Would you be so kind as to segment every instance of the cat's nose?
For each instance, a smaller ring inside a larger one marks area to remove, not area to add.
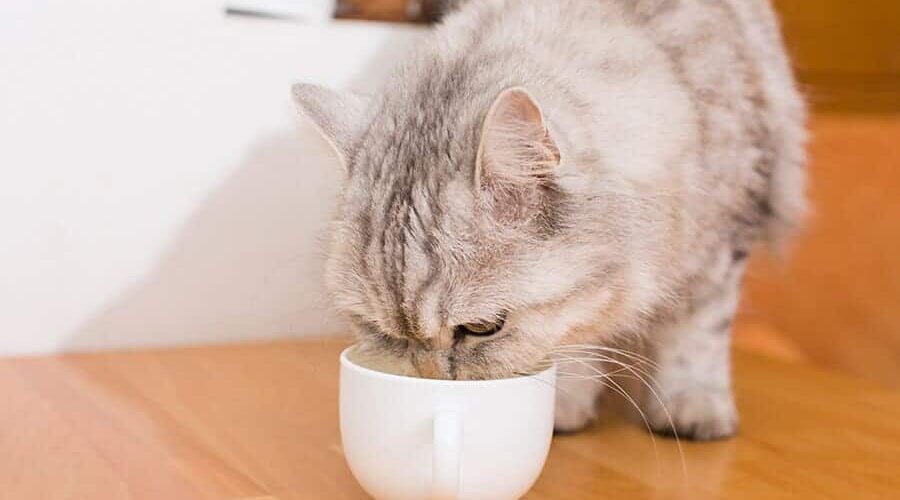
[[[432,351],[417,354],[413,359],[413,364],[417,371],[420,377],[431,379],[452,379],[451,372],[448,360],[437,353]]]
[[[442,350],[446,350],[451,349],[456,342],[453,329],[445,328],[440,328],[434,335],[428,338],[430,343],[429,345],[431,349]]]

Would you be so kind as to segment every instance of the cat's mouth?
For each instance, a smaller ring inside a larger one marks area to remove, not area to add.
[[[457,350],[447,355],[447,378],[454,380],[489,380],[509,378],[531,375],[542,371],[549,367],[552,363],[548,354],[537,349],[512,346],[507,345],[502,347],[498,346],[492,349]]]
[[[446,380],[485,380],[514,377],[517,370],[511,368],[502,370],[502,365],[492,363],[489,357],[483,355],[474,360],[470,353],[465,352],[460,349],[450,349],[448,350],[422,350],[409,353],[409,362],[417,377],[422,378]]]
[[[440,349],[411,341],[387,344],[381,338],[363,337],[354,355],[362,365],[381,371],[394,374],[421,378],[445,380],[488,380],[509,378],[541,372],[549,366],[545,360],[549,359],[549,347],[521,341],[514,335],[508,334],[488,339],[480,340],[476,343],[470,342],[458,342],[446,348]]]

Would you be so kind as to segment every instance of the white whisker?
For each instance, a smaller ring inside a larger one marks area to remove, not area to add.
[[[653,386],[659,387],[658,383],[654,377],[641,368],[636,368],[623,362],[593,351],[592,355],[595,361],[605,362],[620,366],[623,369],[630,372],[649,390],[664,412],[678,449],[681,463],[683,477],[687,478],[687,469],[681,441],[677,433],[671,414],[662,399],[658,392]],[[637,408],[649,431],[653,433],[646,416],[642,410],[632,403]],[[587,361],[570,358],[573,360],[586,365],[596,372],[601,373],[598,369],[590,365]],[[568,357],[559,350],[555,350],[554,353],[561,356]],[[648,382],[638,371],[639,369],[652,383]],[[585,347],[579,347],[575,349],[582,349]],[[615,349],[609,349],[612,351],[619,351]],[[613,381],[609,377],[608,380]]]
[[[583,365],[590,370],[594,371],[599,378],[608,382],[614,386],[617,393],[624,397],[638,412],[644,422],[647,429],[650,434],[653,448],[656,459],[656,463],[659,464],[659,452],[655,436],[650,425],[646,415],[637,403],[627,392],[623,387],[614,380],[608,377],[600,370],[592,365],[588,362],[581,360],[572,358],[565,361],[573,361]],[[605,387],[611,387],[604,382]]]

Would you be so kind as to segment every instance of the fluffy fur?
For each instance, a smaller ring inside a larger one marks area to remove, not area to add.
[[[644,337],[657,364],[662,404],[649,397],[645,405],[654,429],[705,440],[733,434],[737,420],[729,382],[729,335],[745,259],[755,241],[779,241],[799,225],[804,211],[804,114],[770,4],[765,0],[487,0],[466,2],[454,10],[373,99],[302,85],[293,89],[300,110],[320,126],[344,159],[346,181],[332,234],[327,281],[337,307],[357,326],[367,356],[395,370],[426,377],[469,379],[504,377],[530,368],[562,345],[587,342],[602,345],[624,338]],[[565,430],[580,428],[592,419],[599,385],[575,381],[558,406],[557,424]],[[501,332],[487,337],[460,335],[458,325],[506,318]]]

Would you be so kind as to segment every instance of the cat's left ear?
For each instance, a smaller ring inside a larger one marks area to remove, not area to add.
[[[349,154],[360,138],[368,123],[368,115],[370,106],[369,97],[349,92],[339,92],[316,85],[300,83],[292,85],[292,96],[299,112],[313,122],[338,153],[345,168]]]
[[[528,91],[520,87],[514,87],[503,91],[495,100],[488,112],[483,125],[482,134],[476,165],[475,180],[478,187],[496,185],[509,187],[520,186],[525,187],[538,185],[552,175],[561,163],[561,153],[538,104]]]

